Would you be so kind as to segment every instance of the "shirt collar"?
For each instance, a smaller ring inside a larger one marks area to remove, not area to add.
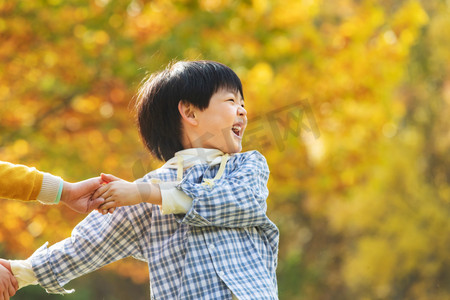
[[[183,168],[186,169],[198,164],[207,164],[213,166],[221,163],[221,158],[224,154],[223,152],[217,149],[201,148],[189,148],[176,152],[174,157],[170,159],[164,164],[162,168],[170,168],[177,169],[180,157],[182,158]]]

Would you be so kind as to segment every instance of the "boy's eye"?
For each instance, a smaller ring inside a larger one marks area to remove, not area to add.
[[[226,101],[230,101],[234,103],[236,103],[236,100],[231,98],[226,100]],[[243,104],[240,105],[242,106],[240,107],[245,108],[245,105]]]

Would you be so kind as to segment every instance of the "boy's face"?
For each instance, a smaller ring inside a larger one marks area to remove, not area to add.
[[[218,149],[225,153],[236,153],[242,151],[242,137],[247,124],[247,113],[244,107],[244,101],[239,92],[235,93],[221,88],[219,91],[212,95],[208,107],[202,111],[196,110],[196,118],[198,122],[197,133],[201,140],[198,146],[205,148],[213,148]]]

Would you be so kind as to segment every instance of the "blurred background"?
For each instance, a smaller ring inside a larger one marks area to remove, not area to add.
[[[147,153],[140,141],[134,121],[133,98],[142,79],[147,73],[160,70],[172,61],[206,59],[219,61],[231,67],[242,79],[249,119],[244,149],[257,149],[265,155],[271,169],[269,205],[269,215],[281,230],[278,274],[280,299],[450,299],[450,293],[450,117],[450,0],[384,0],[380,1],[338,0],[174,0],[52,0],[12,1],[0,0],[0,160],[36,167],[74,182],[107,172],[131,181],[162,165]],[[61,206],[53,207],[0,199],[0,257],[24,259],[47,240],[52,244],[70,235],[71,229],[84,217]],[[78,291],[70,296],[49,295],[39,286],[24,288],[12,299],[104,299],[108,300],[149,299],[148,269],[145,264],[129,259],[68,283]]]

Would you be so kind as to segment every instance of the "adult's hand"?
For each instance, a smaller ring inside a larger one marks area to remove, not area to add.
[[[87,213],[93,210],[98,208],[104,201],[102,198],[92,199],[93,194],[102,184],[102,179],[99,177],[95,177],[76,183],[72,183],[64,182],[63,189],[61,197],[61,202],[68,206],[73,210],[80,213]]]
[[[1,259],[0,260],[0,300],[8,300],[15,294],[18,289],[18,283],[11,271],[9,262],[5,260]]]

